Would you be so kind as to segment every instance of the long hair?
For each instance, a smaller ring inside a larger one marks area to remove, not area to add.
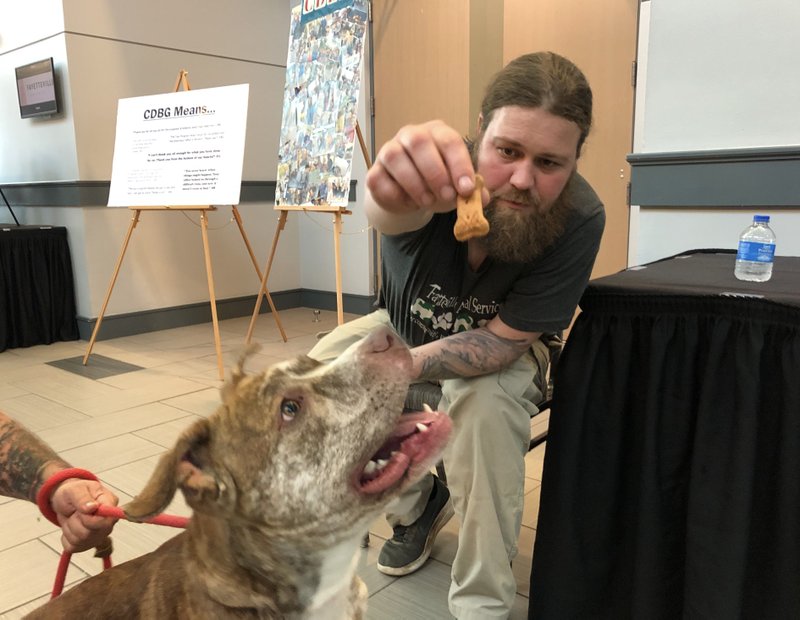
[[[488,125],[495,110],[507,106],[519,106],[544,109],[552,114],[574,122],[581,129],[577,149],[578,156],[592,125],[592,91],[583,73],[569,60],[552,52],[537,52],[521,56],[511,61],[495,75],[486,90],[481,106],[484,128]]]

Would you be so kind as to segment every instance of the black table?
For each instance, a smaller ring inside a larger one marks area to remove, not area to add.
[[[529,616],[533,618],[588,618],[639,619],[678,618],[737,619],[800,618],[800,258],[776,257],[772,279],[766,283],[743,283],[733,277],[735,254],[721,251],[697,251],[592,281],[581,301],[582,311],[571,331],[557,370],[532,571]]]
[[[0,352],[9,348],[24,347],[78,338],[75,303],[73,274],[66,227],[12,226],[0,226]]]

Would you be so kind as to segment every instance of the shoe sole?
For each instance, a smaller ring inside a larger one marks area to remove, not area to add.
[[[454,509],[451,500],[448,501],[439,513],[433,523],[425,544],[422,554],[415,560],[401,567],[388,567],[377,563],[377,569],[382,573],[391,576],[404,576],[412,573],[418,570],[427,560],[430,556],[435,539],[439,532],[454,514]]]

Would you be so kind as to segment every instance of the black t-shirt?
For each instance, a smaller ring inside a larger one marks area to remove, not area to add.
[[[591,273],[605,223],[604,208],[598,196],[585,180],[576,174],[570,186],[572,210],[563,234],[553,245],[530,263],[501,263],[488,256],[477,271],[470,269],[467,258],[467,243],[457,241],[452,233],[457,211],[434,215],[430,222],[419,230],[384,237],[382,244],[382,271],[383,285],[379,302],[388,312],[394,327],[409,345],[416,346],[456,333],[482,326],[499,313],[501,320],[514,329],[531,332],[556,332],[568,327]]]

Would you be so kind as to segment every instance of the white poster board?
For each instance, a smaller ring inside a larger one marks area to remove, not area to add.
[[[348,202],[352,160],[356,135],[357,112],[368,11],[366,0],[305,0],[292,11],[282,117],[275,209],[285,209],[295,207],[346,207]]]
[[[245,139],[249,84],[181,91],[158,95],[121,99],[118,103],[116,133],[108,207],[164,206],[233,205],[239,204]]]

